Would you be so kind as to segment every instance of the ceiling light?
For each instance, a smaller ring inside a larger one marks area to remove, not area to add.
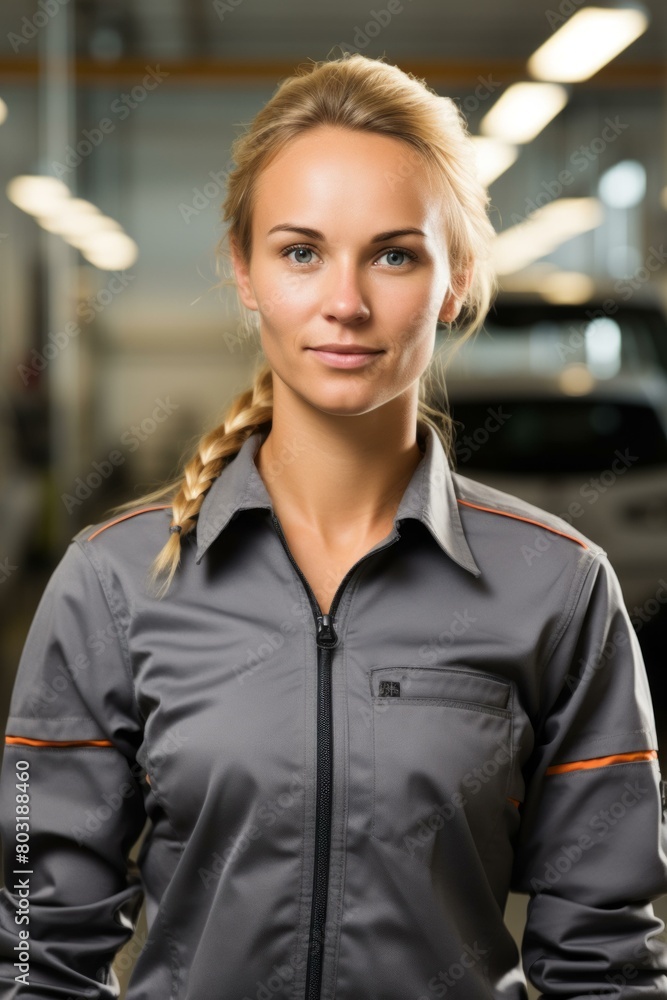
[[[508,87],[480,122],[481,133],[512,143],[525,143],[531,140],[560,112],[567,102],[568,94],[566,88],[556,83],[519,82]]]
[[[62,235],[69,231],[74,231],[79,227],[89,226],[94,219],[99,216],[98,208],[83,198],[69,198],[55,201],[46,214],[40,214],[37,218],[38,223],[49,232]]]
[[[637,7],[611,8],[587,7],[579,10],[566,21],[530,58],[527,65],[529,72],[535,79],[566,82],[582,81],[589,78],[626,48],[646,30],[649,22],[646,13]]]
[[[138,245],[124,232],[104,231],[91,234],[89,238],[80,242],[79,248],[86,259],[98,268],[106,270],[123,270],[135,263],[138,256]]]
[[[39,216],[47,214],[54,210],[56,203],[69,198],[70,194],[69,188],[59,179],[44,175],[21,175],[11,179],[6,188],[7,196],[15,205],[27,213]]]
[[[109,231],[123,232],[122,225],[109,217],[100,214],[95,216],[82,216],[76,219],[72,226],[60,234],[71,245],[79,249],[83,248],[91,235],[98,232]]]
[[[644,199],[646,191],[646,171],[641,162],[634,160],[625,160],[618,163],[603,173],[598,182],[598,192],[601,199],[608,205],[615,208],[629,208],[638,205]]]
[[[604,211],[599,200],[593,197],[557,199],[536,210],[523,222],[499,233],[494,240],[494,263],[498,276],[520,270],[536,260],[549,254],[569,239],[600,225],[604,217]]]
[[[516,160],[518,156],[518,150],[516,146],[487,136],[472,136],[475,149],[479,179],[485,187],[489,186],[494,180],[508,169]]]

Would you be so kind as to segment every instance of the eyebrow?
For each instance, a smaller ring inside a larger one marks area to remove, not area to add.
[[[325,237],[323,233],[311,228],[293,225],[289,223],[275,225],[268,231],[267,236],[280,231],[291,231],[299,233],[316,240],[324,241]],[[426,237],[426,233],[419,229],[414,227],[403,228],[379,233],[369,241],[373,244],[388,241],[406,235],[417,235]]]

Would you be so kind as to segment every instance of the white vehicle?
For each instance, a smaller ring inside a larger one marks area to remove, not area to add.
[[[522,498],[560,516],[604,548],[619,577],[630,614],[656,614],[658,605],[667,604],[667,377],[659,370],[595,379],[584,365],[572,364],[553,374],[488,375],[460,378],[450,373],[447,383],[450,412],[455,421],[455,469],[459,473]]]

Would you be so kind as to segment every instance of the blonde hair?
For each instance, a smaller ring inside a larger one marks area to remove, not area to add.
[[[461,312],[449,331],[459,333],[456,348],[482,326],[496,288],[490,255],[494,230],[487,214],[489,201],[486,189],[477,178],[474,148],[463,116],[452,99],[437,94],[424,80],[380,60],[346,52],[339,58],[301,64],[294,74],[283,81],[231,148],[235,168],[229,172],[221,219],[230,225],[215,250],[226,258],[225,237],[233,244],[243,262],[249,263],[252,252],[252,218],[255,188],[260,175],[274,157],[296,137],[313,128],[324,125],[381,134],[401,140],[412,158],[424,165],[428,179],[442,191],[452,288],[461,300]],[[203,435],[179,476],[152,492],[114,508],[114,513],[159,499],[171,498],[174,525],[182,526],[170,536],[150,567],[152,583],[164,572],[168,575],[157,596],[165,596],[179,564],[182,539],[194,529],[206,491],[249,436],[271,422],[273,405],[272,370],[264,360],[256,371],[251,386],[233,400],[220,424]],[[439,436],[452,463],[452,422],[449,414],[428,404],[432,381],[444,393],[444,380],[434,372],[434,357],[419,381],[418,434],[430,424]],[[249,317],[239,302],[247,326]]]

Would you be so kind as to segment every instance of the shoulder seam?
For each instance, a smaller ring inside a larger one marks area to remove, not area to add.
[[[588,564],[584,571],[580,568],[586,565],[582,556],[579,562],[572,579],[572,600],[569,605],[565,607],[564,611],[554,631],[551,647],[545,660],[545,670],[553,657],[560,640],[565,633],[578,606],[585,583],[594,566],[599,565],[605,553],[601,552],[592,552]],[[581,574],[581,579],[578,586],[574,586],[578,570]]]
[[[566,605],[554,630],[549,651],[545,655],[545,660],[541,679],[544,677],[560,643],[568,628],[579,605],[584,586],[594,566],[601,564],[602,558],[607,555],[603,551],[599,552],[592,552],[588,564],[583,572],[582,568],[585,564],[585,557],[581,556],[574,574],[571,589],[572,600]],[[540,730],[547,713],[542,705],[535,724],[536,731]],[[581,578],[577,587],[573,586],[576,580],[577,572],[580,572]]]
[[[84,540],[90,541],[103,531],[117,523],[141,513],[169,508],[173,505],[169,503],[157,506],[147,507],[137,510],[129,512],[114,519],[98,528]]]
[[[591,546],[586,541],[547,524],[517,513],[498,508],[477,504],[467,500],[457,497],[457,502],[466,506],[483,511],[500,515],[523,521],[552,532],[570,540],[578,544],[585,550],[590,550]]]

